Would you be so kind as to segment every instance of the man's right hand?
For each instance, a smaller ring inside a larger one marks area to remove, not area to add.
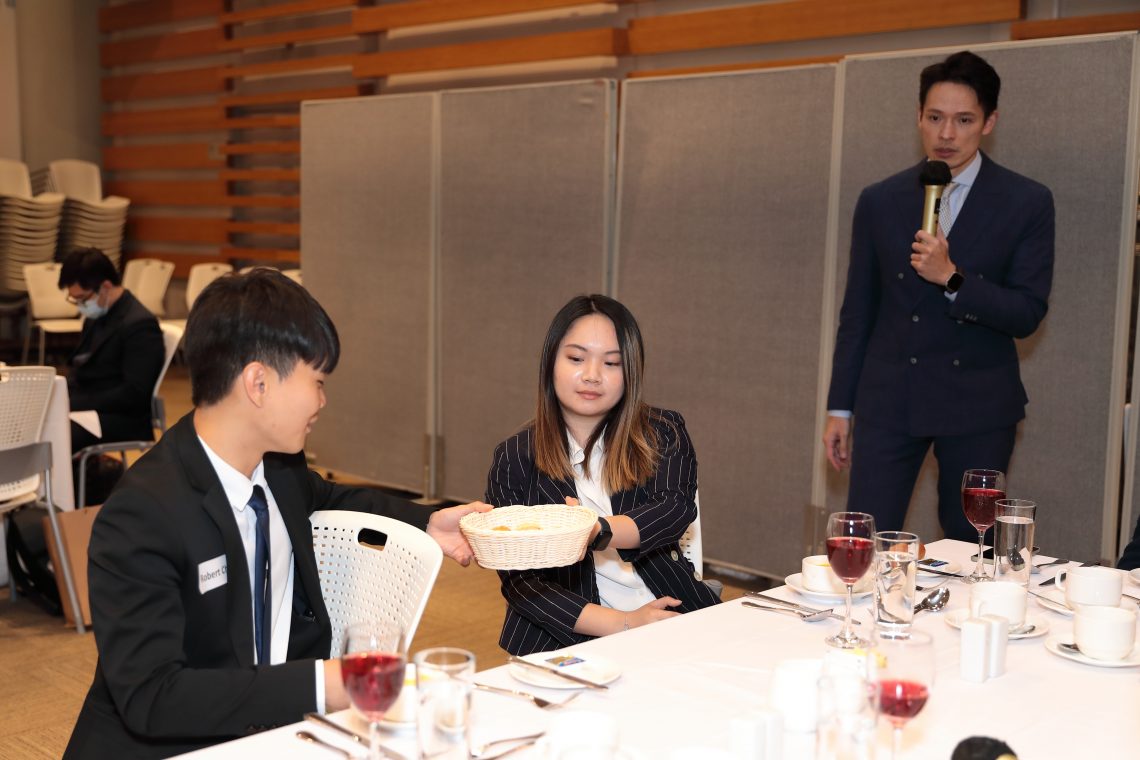
[[[850,440],[851,422],[850,418],[834,416],[828,416],[823,438],[826,456],[835,470],[840,471],[850,466]]]
[[[326,714],[348,708],[350,704],[348,697],[343,685],[341,670],[341,664],[339,659],[329,659],[323,661],[324,669],[325,701],[325,708]]]

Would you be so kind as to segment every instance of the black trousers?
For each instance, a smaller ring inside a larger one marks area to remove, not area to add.
[[[868,421],[859,419],[854,429],[848,509],[874,515],[877,530],[902,530],[916,480],[925,456],[932,445],[938,464],[938,518],[946,537],[976,543],[978,532],[966,519],[962,509],[961,484],[964,471],[968,469],[995,469],[1006,473],[1015,442],[1016,425],[978,434],[962,436],[916,437],[879,427]],[[923,536],[924,543],[932,540]]]

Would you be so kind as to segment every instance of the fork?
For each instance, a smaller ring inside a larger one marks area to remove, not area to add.
[[[758,604],[748,601],[741,603],[745,606],[764,610],[794,614],[802,620],[808,622],[815,622],[828,618],[833,611],[832,609],[826,609],[813,612],[806,612],[789,608],[770,606]]]
[[[504,695],[517,697],[529,700],[536,706],[543,709],[549,708],[556,709],[564,706],[568,704],[578,697],[583,692],[577,691],[568,698],[560,702],[555,702],[527,692],[520,691],[493,686],[480,683],[473,683],[474,688],[481,690]]]
[[[1048,567],[1056,565],[1065,564],[1069,563],[1072,560],[1066,559],[1056,559],[1049,562],[1037,564],[1036,563],[1033,567],[1037,569]]]
[[[502,757],[524,747],[532,745],[540,738],[546,734],[543,732],[527,735],[503,738],[489,741],[472,747],[470,755],[474,758],[483,758],[486,753],[490,748],[500,744],[515,742],[524,742],[495,757]]]

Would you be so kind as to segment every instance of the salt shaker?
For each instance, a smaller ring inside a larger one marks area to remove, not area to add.
[[[984,681],[988,678],[990,656],[988,651],[990,642],[989,623],[981,618],[969,618],[962,622],[961,626],[960,653],[960,674],[963,680],[979,683]]]
[[[1005,670],[1005,663],[1008,640],[1009,622],[1007,618],[1001,616],[988,614],[980,617],[986,622],[987,630],[987,678],[994,678],[1003,674]]]

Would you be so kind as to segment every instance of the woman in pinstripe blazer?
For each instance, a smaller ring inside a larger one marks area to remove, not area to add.
[[[573,298],[553,319],[542,350],[538,407],[534,422],[496,447],[485,500],[493,505],[582,503],[600,513],[585,558],[571,566],[500,573],[507,610],[499,645],[514,655],[551,650],[711,605],[719,601],[680,550],[678,540],[696,516],[697,462],[680,413],[652,408],[642,402],[643,346],[637,322],[622,304],[605,296],[593,295]]]

